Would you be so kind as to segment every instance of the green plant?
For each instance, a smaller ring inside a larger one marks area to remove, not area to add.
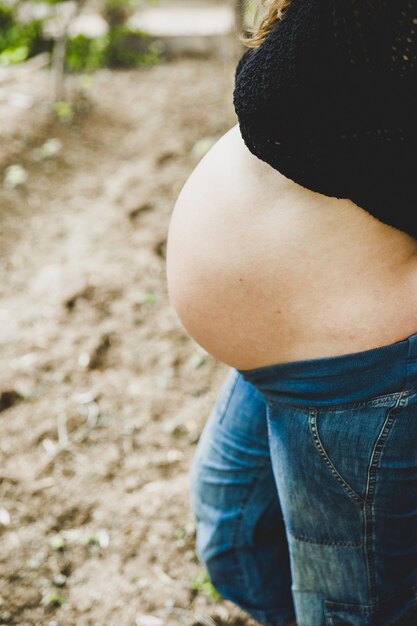
[[[12,6],[8,6],[0,3],[0,64],[6,64],[19,63],[23,61],[27,58],[44,51],[50,51],[52,47],[52,43],[46,40],[43,34],[43,24],[41,20],[34,19],[24,23],[19,22],[16,15],[16,9]]]
[[[109,28],[109,42],[106,54],[107,65],[111,67],[135,67],[141,65],[152,65],[160,62],[160,56],[152,45],[151,39],[146,32],[142,31],[134,30],[123,24]]]
[[[56,115],[61,122],[71,122],[74,114],[73,109],[70,103],[63,100],[55,102],[53,108]]]
[[[207,571],[203,570],[204,571],[199,572],[192,582],[191,586],[193,590],[203,593],[207,598],[213,602],[217,602],[222,599],[222,597],[212,584],[209,578]]]
[[[152,65],[161,61],[160,54],[149,37],[145,32],[133,30],[125,25],[118,25],[110,28],[106,35],[93,39],[81,34],[69,39],[67,46],[66,59],[66,68],[71,71],[79,72],[84,71],[93,71],[103,67],[135,67],[141,65]]]
[[[74,72],[85,71],[92,71],[103,67],[106,63],[106,52],[108,45],[108,36],[104,35],[96,38],[91,38],[80,34],[69,39],[67,44],[66,57],[66,68]]]
[[[42,604],[47,607],[59,607],[63,605],[65,601],[63,597],[58,594],[54,592],[51,592],[47,594],[42,598]]]
[[[19,63],[41,52],[54,52],[52,65],[57,76],[57,81],[62,87],[62,76],[64,68],[74,72],[90,72],[103,67],[134,67],[142,65],[152,65],[162,62],[160,48],[145,31],[135,30],[129,27],[126,22],[133,9],[133,0],[99,0],[101,11],[108,24],[108,29],[105,35],[93,38],[82,34],[67,38],[68,29],[57,43],[46,37],[43,19],[30,19],[22,21],[18,19],[18,2],[8,5],[0,0],[0,64]],[[63,99],[62,89],[58,88],[57,99]],[[50,4],[59,4],[62,0],[45,0]],[[139,2],[149,2],[153,0],[135,0],[135,4]]]

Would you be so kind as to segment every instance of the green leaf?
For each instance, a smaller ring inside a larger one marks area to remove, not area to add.
[[[207,597],[214,602],[220,601],[222,598],[221,594],[217,591],[211,582],[208,575],[207,571],[201,571],[195,578],[192,582],[191,587],[195,590],[203,593]]]
[[[42,600],[42,604],[45,606],[50,606],[59,607],[63,605],[65,601],[63,597],[58,594],[54,592],[50,592],[44,596]]]
[[[73,114],[73,110],[71,106],[68,102],[64,101],[59,101],[54,103],[53,107],[60,121],[65,122],[71,121]]]
[[[0,65],[4,65],[17,64],[23,62],[28,57],[29,49],[27,46],[20,46],[16,48],[10,48],[3,50],[0,54]]]

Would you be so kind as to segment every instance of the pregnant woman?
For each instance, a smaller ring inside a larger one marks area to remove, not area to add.
[[[168,231],[167,278],[171,303],[189,334],[211,354],[230,368],[200,439],[190,473],[191,497],[197,525],[197,551],[218,591],[266,626],[343,626],[417,626],[417,0],[272,0],[236,67],[233,100],[238,120],[205,155],[182,187],[174,207]]]

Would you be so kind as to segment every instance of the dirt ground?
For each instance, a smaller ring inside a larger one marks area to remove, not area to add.
[[[227,369],[204,352],[187,336],[169,305],[165,277],[165,241],[170,214],[180,188],[201,157],[197,141],[207,137],[215,140],[236,123],[232,102],[234,60],[188,58],[134,71],[100,71],[93,77],[85,95],[80,98],[72,121],[57,121],[41,98],[14,123],[2,124],[1,181],[8,165],[19,164],[27,171],[27,183],[21,188],[0,187],[0,262],[2,270],[0,310],[0,353],[2,373],[0,384],[0,624],[56,626],[248,626],[254,623],[230,602],[215,597],[202,582],[204,570],[195,553],[195,530],[189,502],[188,469],[200,434]]]

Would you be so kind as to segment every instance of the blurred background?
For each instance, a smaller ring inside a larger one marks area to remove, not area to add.
[[[237,36],[252,24],[259,3],[240,0],[94,0],[52,2],[0,1],[0,263],[1,267],[0,330],[0,623],[24,626],[250,626],[252,622],[214,590],[195,552],[195,530],[189,502],[188,472],[197,442],[227,369],[202,350],[185,334],[168,302],[165,272],[166,236],[170,215],[181,187],[207,150],[237,121],[232,104],[235,66],[244,49]]]

